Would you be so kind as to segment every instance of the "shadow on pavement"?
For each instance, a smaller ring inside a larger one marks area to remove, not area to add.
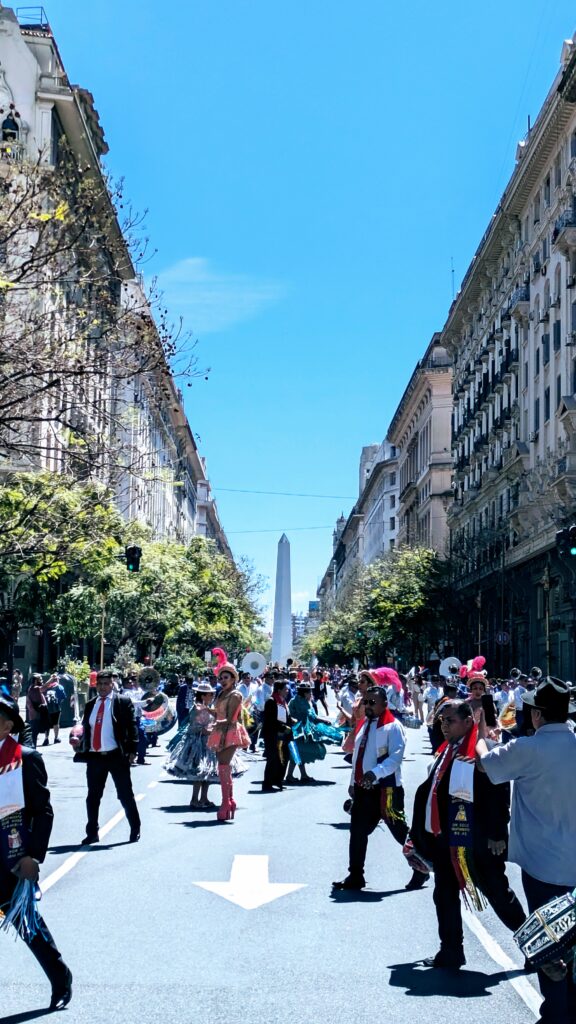
[[[87,853],[99,850],[107,850],[112,849],[129,844],[129,838],[115,843],[102,843],[98,842],[87,846],[81,846],[80,840],[74,844],[70,844],[51,847],[47,853],[54,854],[76,852],[80,850]],[[0,1018],[1,1024],[4,1024],[4,1019]]]
[[[366,890],[342,890],[332,889],[330,893],[330,899],[336,903],[368,903],[379,902],[388,897],[404,893],[406,890],[402,888],[400,889],[384,891]]]
[[[195,809],[191,808],[188,803],[183,805],[171,805],[159,806],[153,809],[167,813],[181,813],[188,812],[193,813]],[[205,811],[200,813],[206,813]]]
[[[185,822],[181,822],[185,827],[193,829],[195,828],[210,827],[220,827],[227,824],[227,822],[222,822],[216,819],[209,819],[211,820],[197,821]]]
[[[350,830],[350,821],[349,821],[337,822],[318,822],[317,824],[335,828],[341,830]]]
[[[404,988],[404,994],[422,997],[446,995],[456,998],[471,998],[490,995],[490,989],[509,979],[511,975],[522,974],[522,971],[514,972],[499,971],[493,974],[485,974],[481,972],[463,969],[452,971],[425,967],[421,961],[391,965],[390,986]]]
[[[2,1024],[24,1024],[24,1022],[31,1021],[55,1012],[50,1010],[49,1008],[42,1008],[40,1009],[27,1011],[2,1017]]]

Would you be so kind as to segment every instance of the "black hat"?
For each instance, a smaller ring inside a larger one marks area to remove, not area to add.
[[[576,712],[576,705],[570,702],[571,690],[569,684],[557,678],[548,676],[543,678],[534,689],[523,694],[522,699],[524,705],[538,709],[554,717],[566,715]]]
[[[12,721],[15,727],[13,732],[20,732],[25,728],[25,724],[19,712],[18,703],[10,697],[1,696],[0,699],[0,715]]]

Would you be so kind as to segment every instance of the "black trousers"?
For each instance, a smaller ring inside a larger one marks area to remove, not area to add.
[[[573,1024],[576,1020],[576,986],[573,976],[573,956],[564,953],[563,958],[567,964],[568,970],[567,978],[563,981],[552,981],[542,971],[538,971],[538,978],[543,1000],[540,1008],[541,1020],[547,1024]],[[549,883],[543,882],[522,871],[522,882],[529,909],[531,913],[552,899],[573,890],[573,886],[560,886]]]
[[[363,876],[369,836],[373,833],[382,818],[381,804],[382,790],[379,786],[367,790],[355,784],[351,816],[349,848],[349,874],[356,876]],[[384,820],[392,836],[400,845],[404,844],[409,829],[404,817],[404,792],[402,787],[395,787],[393,791],[394,813],[399,816],[393,820]]]
[[[61,986],[65,983],[67,968],[51,934],[41,918],[42,933],[38,933],[32,938],[21,936],[28,946],[48,978],[53,988]],[[0,867],[0,905],[7,905],[10,901],[18,881],[14,875]]]
[[[133,791],[128,758],[116,750],[105,754],[89,753],[87,764],[87,783],[88,791],[86,803],[87,811],[87,818],[86,835],[91,836],[97,835],[99,826],[98,821],[100,804],[108,776],[112,775],[118,798],[125,812],[131,830],[140,830],[140,819]]]
[[[451,954],[463,954],[463,936],[460,891],[452,863],[447,837],[439,836],[433,842],[434,890],[433,897],[436,909],[441,951]],[[526,915],[519,900],[510,888],[506,873],[506,851],[500,855],[494,855],[489,851],[486,840],[482,839],[474,848],[473,854],[478,887],[503,924],[514,932],[525,922]]]
[[[264,786],[282,786],[286,772],[288,763],[288,758],[287,741],[283,739],[281,735],[271,737],[265,737],[265,757],[266,761],[264,775]]]

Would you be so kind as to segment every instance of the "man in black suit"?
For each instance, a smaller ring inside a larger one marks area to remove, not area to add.
[[[53,822],[53,814],[47,782],[47,774],[41,755],[35,750],[22,746],[16,737],[24,732],[25,725],[19,713],[17,702],[9,697],[0,697],[0,808],[8,804],[11,811],[0,818],[0,905],[7,915],[18,883],[23,880],[36,884],[39,876],[39,865],[45,859]],[[52,984],[51,1009],[61,1009],[69,1003],[72,995],[72,976],[43,920],[38,916],[34,935],[25,927],[19,932]]]
[[[428,778],[416,791],[410,836],[417,853],[433,864],[435,901],[441,950],[423,962],[428,966],[458,970],[465,962],[460,901],[460,893],[465,887],[473,900],[480,900],[479,889],[502,922],[514,932],[523,924],[526,916],[521,904],[509,885],[506,872],[510,792],[509,785],[492,785],[485,774],[474,766],[477,729],[470,705],[466,701],[453,700],[445,703],[440,712],[442,729],[445,741],[439,749]]]
[[[133,703],[129,696],[114,692],[112,672],[105,669],[98,672],[96,686],[97,696],[86,704],[82,721],[83,731],[73,760],[87,763],[87,816],[86,835],[80,845],[89,845],[99,841],[99,809],[108,775],[112,776],[120,803],[124,809],[130,828],[130,842],[137,842],[140,837],[140,819],[133,791],[129,766],[136,760],[138,744],[138,733]]]

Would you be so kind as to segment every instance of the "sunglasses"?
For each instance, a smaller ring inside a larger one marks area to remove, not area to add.
[[[368,706],[373,706],[377,703],[377,699],[363,699],[361,703]]]

